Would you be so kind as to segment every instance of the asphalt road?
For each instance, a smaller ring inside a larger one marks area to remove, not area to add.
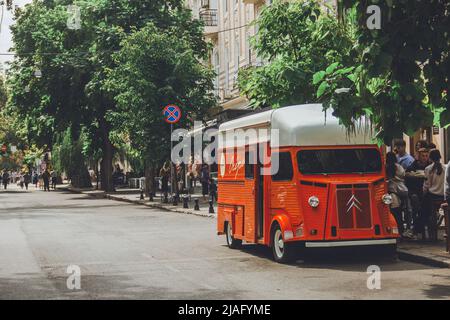
[[[14,189],[0,192],[0,299],[424,299],[450,299],[450,270],[429,267],[412,263],[384,258],[374,252],[358,253],[326,252],[290,265],[280,265],[272,262],[269,249],[259,246],[249,245],[240,250],[230,250],[225,245],[225,238],[215,235],[215,219],[161,211],[141,206],[100,199],[60,191],[48,193],[32,189],[29,193]],[[367,289],[367,269],[369,265],[378,265],[381,270],[381,290],[371,290]],[[70,290],[67,286],[69,264],[79,266],[81,273],[81,290]]]

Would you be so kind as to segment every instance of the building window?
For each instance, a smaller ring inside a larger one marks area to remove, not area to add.
[[[240,51],[240,47],[239,36],[236,36],[235,45],[235,55],[234,60],[235,58],[234,64],[235,68],[234,73],[235,71],[235,76],[236,78],[239,70]]]
[[[215,72],[214,89],[217,97],[219,94],[219,81],[220,67],[220,63],[219,54],[217,48],[214,50],[213,59],[213,63]]]
[[[229,50],[227,45],[225,48],[224,60],[225,59],[224,65],[225,71],[225,91],[228,91],[229,85]]]

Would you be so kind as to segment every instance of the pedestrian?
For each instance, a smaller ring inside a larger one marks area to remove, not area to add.
[[[214,203],[217,201],[217,186],[214,179],[212,178],[210,178],[209,190],[210,196],[211,201]]]
[[[412,211],[412,217],[414,228],[414,234],[416,234],[420,228],[420,216],[422,215],[421,211],[423,210],[422,206],[423,202],[423,185],[425,178],[424,172],[425,168],[432,164],[429,158],[429,150],[425,148],[422,148],[417,151],[417,159],[413,163],[407,170],[407,175],[406,184],[409,191],[409,198],[411,203]]]
[[[408,190],[405,184],[405,171],[403,167],[397,162],[397,156],[392,152],[388,152],[386,155],[386,176],[388,180],[388,190],[392,197],[393,201],[391,205],[391,211],[396,219],[400,234],[404,237],[410,237],[410,234],[405,232],[404,226],[405,222],[402,212],[407,207],[408,199]]]
[[[28,190],[29,183],[31,182],[31,177],[28,171],[24,174],[24,177],[23,175],[24,181],[25,189]]]
[[[209,187],[210,175],[209,168],[207,164],[204,164],[202,167],[201,172],[200,179],[202,187],[202,194],[204,201],[205,199],[205,198],[209,193]]]
[[[170,161],[166,161],[160,171],[161,183],[161,190],[162,194],[164,197],[164,202],[168,201],[167,200],[168,190],[169,189],[168,184],[170,176],[170,168],[171,164]]]
[[[9,181],[9,177],[10,179],[9,173],[5,170],[4,169],[2,176],[2,180],[4,188],[6,191]]]
[[[39,177],[37,173],[38,172],[34,172],[32,176],[32,184],[34,184],[36,189],[38,188]]]
[[[435,208],[439,207],[444,202],[445,194],[445,179],[446,165],[441,164],[441,155],[439,149],[434,149],[430,151],[430,158],[433,163],[425,169],[425,181],[423,185],[424,201],[424,210],[422,210],[422,214],[420,226],[422,232],[426,232],[425,227],[433,223],[434,219],[430,219],[436,212]],[[438,202],[439,206],[434,205]],[[432,226],[433,230],[436,226]]]
[[[23,174],[20,174],[19,179],[19,184],[22,190],[24,187],[24,178]]]
[[[420,150],[423,149],[427,149],[429,152],[429,148],[428,143],[426,140],[419,140],[416,142],[415,149],[415,154],[414,158],[417,160],[419,160],[420,154]]]
[[[411,166],[415,159],[409,154],[406,151],[406,143],[403,139],[398,139],[394,141],[394,151],[397,155],[397,162],[406,170]]]
[[[57,172],[54,170],[52,170],[51,174],[51,178],[52,188],[54,191],[56,188],[58,176]]]
[[[42,175],[43,183],[44,187],[44,191],[50,191],[50,177],[51,177],[49,172],[47,171],[49,170],[45,170],[43,174]]]

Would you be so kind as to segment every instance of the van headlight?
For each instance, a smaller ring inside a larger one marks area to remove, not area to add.
[[[314,196],[311,196],[308,200],[309,205],[313,208],[317,208],[318,207],[320,202],[319,201],[318,197]]]
[[[387,205],[388,205],[392,204],[393,200],[392,196],[389,194],[385,194],[384,196],[383,194],[382,201],[383,203]]]

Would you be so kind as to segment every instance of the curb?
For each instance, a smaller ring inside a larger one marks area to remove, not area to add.
[[[176,207],[172,207],[163,205],[156,202],[151,203],[149,202],[144,202],[141,200],[134,200],[123,198],[121,197],[100,192],[92,194],[90,194],[83,190],[77,189],[73,189],[69,187],[64,188],[60,188],[60,190],[64,190],[80,194],[84,194],[92,197],[101,198],[117,201],[129,203],[139,205],[143,205],[151,208],[155,208],[171,212],[183,214],[188,214],[193,215],[210,218],[215,218],[217,214],[203,213]]]
[[[444,261],[430,257],[428,257],[421,255],[412,254],[401,250],[397,250],[398,258],[405,261],[417,263],[430,266],[433,267],[446,268],[450,268],[450,259],[445,261]]]
[[[165,206],[161,204],[153,202],[154,203],[147,202],[143,202],[140,200],[132,200],[112,195],[107,194],[106,193],[105,198],[112,200],[118,201],[125,202],[138,205],[143,205],[148,207],[161,209],[163,210],[177,213],[194,215],[203,217],[214,218],[216,217],[216,214],[213,214],[197,212],[176,207]]]

